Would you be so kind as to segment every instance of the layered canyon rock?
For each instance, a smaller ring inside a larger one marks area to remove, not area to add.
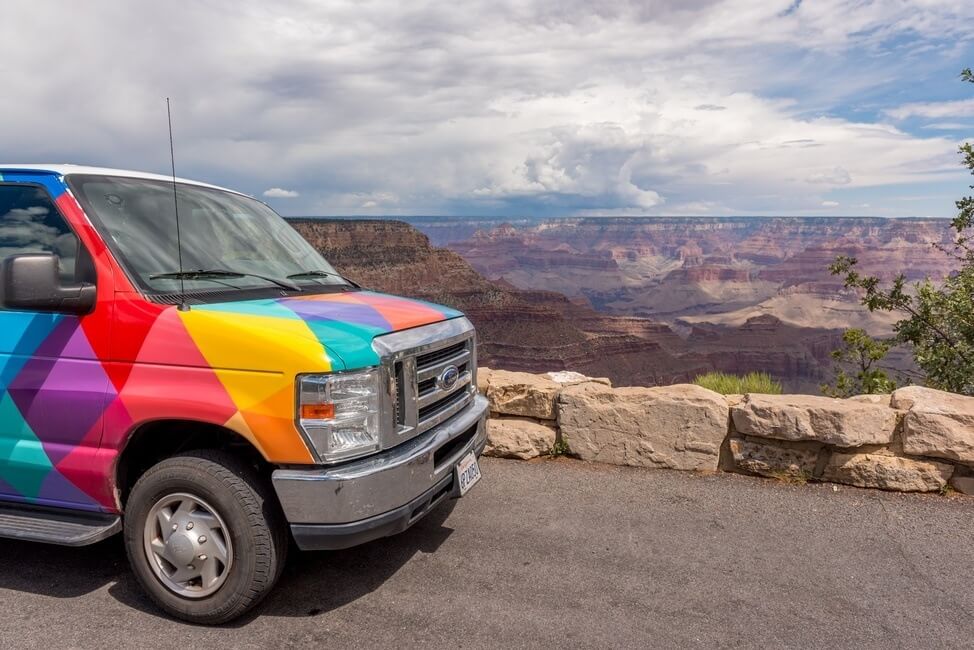
[[[459,230],[442,240],[488,277],[505,277],[518,287],[554,290],[606,301],[616,309],[632,314],[641,305],[657,316],[663,312],[689,314],[709,306],[705,296],[712,295],[720,306],[739,301],[755,303],[776,294],[778,288],[819,281],[840,286],[826,269],[838,254],[856,256],[863,271],[889,280],[902,270],[911,279],[943,277],[953,266],[949,256],[933,244],[950,245],[949,222],[933,219],[832,218],[755,218],[751,217],[693,218],[663,217],[627,218],[571,218],[534,222],[505,223],[481,221],[474,233],[464,238]],[[672,287],[652,301],[639,300],[652,287],[668,284]],[[437,234],[444,222],[416,219],[412,222]],[[680,306],[681,295],[696,292],[705,302]],[[573,279],[571,286],[562,286],[565,277]]]
[[[720,446],[727,434],[727,403],[723,396],[695,385],[678,385],[655,388],[611,388],[602,384],[586,383],[566,388],[561,392],[558,403],[560,432],[573,453],[582,459],[621,465],[691,470],[717,470]]]
[[[742,375],[755,370],[765,372],[782,381],[788,392],[804,392],[817,394],[832,365],[831,352],[842,346],[842,330],[814,330],[790,325],[771,315],[754,316],[739,326],[727,326],[698,323],[690,327],[686,340],[687,346],[717,370],[731,374]]]
[[[731,413],[734,427],[737,432],[746,435],[792,441],[813,441],[840,447],[856,447],[864,445],[879,445],[891,443],[897,423],[897,412],[885,404],[877,404],[866,401],[846,400],[804,395],[771,395],[749,394],[744,402],[732,408]]]
[[[950,245],[951,233],[947,220],[860,218],[680,218],[670,217],[614,218],[521,219],[508,223],[483,219],[472,225],[445,218],[412,220],[458,252],[485,276],[522,289],[558,291],[575,301],[584,301],[604,313],[664,321],[682,334],[692,333],[685,352],[663,345],[678,360],[698,359],[724,372],[766,371],[778,377],[789,392],[819,393],[819,384],[830,380],[833,370],[830,352],[840,345],[841,331],[858,326],[876,335],[888,335],[897,316],[863,309],[858,292],[845,290],[840,279],[829,275],[828,267],[838,255],[856,256],[861,271],[888,279],[903,271],[909,280],[947,277],[956,263],[934,244]],[[775,322],[763,344],[751,337],[751,326],[766,316]],[[896,371],[914,368],[911,357],[895,353],[891,360]]]
[[[974,464],[974,398],[917,386],[910,386],[895,390],[890,404],[895,408],[907,410],[903,420],[903,445],[905,453],[948,459]]]

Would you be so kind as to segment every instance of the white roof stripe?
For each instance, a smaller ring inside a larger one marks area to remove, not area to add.
[[[20,171],[48,172],[64,176],[72,174],[84,174],[123,177],[172,182],[172,176],[138,171],[78,165],[61,163],[57,164],[10,164],[0,163],[0,177],[5,173]],[[177,182],[211,188],[248,196],[242,192],[194,180],[177,177]]]

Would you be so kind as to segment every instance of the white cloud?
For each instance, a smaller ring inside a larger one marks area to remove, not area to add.
[[[296,191],[275,187],[266,190],[263,192],[263,196],[269,198],[283,198],[287,199],[300,197],[300,194]]]
[[[846,169],[837,166],[829,170],[819,171],[815,172],[806,179],[808,183],[839,185],[846,185],[852,182],[852,177]]]
[[[827,208],[832,208],[837,207],[841,204],[838,202],[829,200],[827,201],[823,201],[821,204],[822,207]]]
[[[974,116],[974,99],[965,99],[965,100],[925,103],[910,103],[885,111],[890,117],[899,120],[911,117],[933,118],[956,117]]]
[[[970,130],[974,130],[974,125],[957,122],[939,122],[924,125],[923,129],[944,130],[962,130],[966,129]]]
[[[65,21],[65,8],[54,4],[9,0],[0,27],[0,56],[10,63],[3,75],[7,101],[0,110],[0,136],[6,156],[30,160],[57,159],[165,171],[168,165],[164,96],[173,97],[173,123],[180,174],[256,193],[273,181],[294,189],[271,188],[263,196],[285,199],[295,214],[498,212],[794,213],[797,206],[816,206],[827,184],[847,189],[938,180],[957,169],[956,142],[948,137],[918,137],[892,126],[833,117],[832,107],[912,72],[949,43],[969,40],[974,3],[951,0],[815,0],[787,12],[793,0],[661,0],[650,5],[617,0],[421,3],[290,0],[215,0],[205,3],[94,0]],[[913,41],[915,51],[934,46],[915,61],[896,39]],[[920,103],[890,109],[918,114]]]

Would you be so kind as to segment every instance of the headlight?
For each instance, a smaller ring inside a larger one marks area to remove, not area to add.
[[[297,416],[299,425],[309,438],[320,458],[327,462],[351,458],[380,449],[380,371],[376,368],[360,372],[340,373],[325,375],[307,375],[299,377]]]

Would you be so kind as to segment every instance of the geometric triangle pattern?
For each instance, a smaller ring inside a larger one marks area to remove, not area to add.
[[[47,505],[66,505],[95,509],[100,505],[95,498],[72,485],[70,477],[62,475],[56,467],[66,455],[79,449],[90,430],[101,417],[110,387],[105,371],[88,344],[78,318],[67,316],[52,318],[26,312],[0,311],[0,397],[0,488],[3,498]],[[97,453],[99,439],[94,439],[94,446],[86,449],[89,454]],[[12,333],[18,332],[22,339],[14,340]]]
[[[438,305],[365,291],[195,305],[188,312],[150,302],[136,291],[58,175],[36,172],[29,175],[5,174],[5,181],[23,180],[44,186],[92,256],[97,274],[97,303],[94,312],[83,317],[0,310],[0,499],[114,512],[119,508],[114,485],[117,459],[134,431],[143,424],[161,420],[189,420],[224,426],[250,441],[269,461],[284,464],[310,464],[313,459],[294,424],[294,381],[298,374],[356,369],[379,364],[371,342],[377,335],[458,317],[461,313]]]

